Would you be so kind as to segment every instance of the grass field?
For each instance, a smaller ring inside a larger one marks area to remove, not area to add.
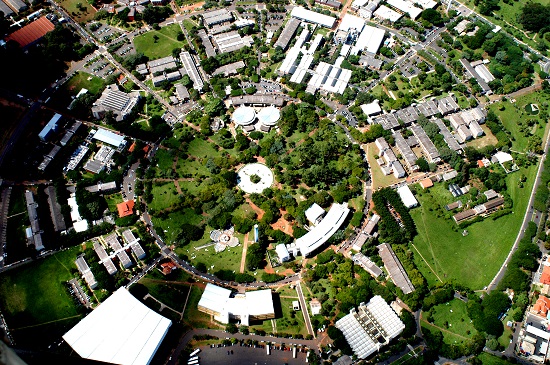
[[[101,91],[105,85],[104,80],[96,76],[89,74],[85,72],[79,71],[68,81],[65,87],[68,91],[75,95],[83,88],[87,89],[89,93],[96,95]]]
[[[501,266],[515,239],[521,225],[536,172],[536,165],[507,176],[508,190],[514,204],[513,213],[495,220],[490,218],[467,227],[468,235],[464,237],[452,219],[444,218],[444,205],[456,200],[441,184],[437,184],[427,193],[417,196],[421,206],[410,211],[417,226],[418,234],[414,239],[413,243],[431,268],[426,265],[414,248],[415,260],[431,286],[438,281],[432,270],[444,281],[452,279],[473,289],[481,289],[488,284]],[[521,174],[527,175],[527,182],[525,187],[521,189],[517,185]]]
[[[160,185],[153,185],[152,193],[154,197],[151,203],[149,203],[149,207],[156,210],[163,210],[168,208],[177,203],[178,199],[176,188],[174,182],[167,182]]]
[[[376,161],[375,157],[378,153],[378,147],[373,143],[368,144],[368,160],[372,175],[373,186],[373,190],[376,190],[377,187],[383,186],[388,186],[397,183],[400,179],[395,178],[393,174],[388,175],[384,175],[380,167]]]
[[[194,285],[191,289],[184,314],[183,319],[187,324],[194,328],[211,328],[218,329],[221,327],[210,321],[210,316],[197,310],[198,304],[204,290],[204,289]]]
[[[158,281],[147,278],[144,278],[139,282],[148,288],[149,294],[162,303],[178,312],[182,312],[189,289],[189,285],[159,283]]]
[[[138,53],[142,53],[151,59],[157,59],[171,55],[173,50],[183,48],[184,42],[177,41],[177,37],[181,30],[179,24],[175,23],[161,28],[159,31],[153,30],[144,34],[134,38],[134,45]],[[155,35],[159,38],[155,42]]]
[[[476,357],[480,359],[483,365],[508,365],[512,363],[496,356],[485,352],[483,352]]]
[[[481,127],[484,131],[485,135],[472,140],[467,143],[467,146],[474,147],[477,149],[480,149],[489,145],[493,145],[493,146],[497,145],[498,141],[497,139],[486,125],[482,125]]]
[[[6,258],[7,263],[15,262],[28,256],[25,230],[30,224],[26,207],[23,189],[17,187],[12,190],[10,197],[10,202],[8,210],[6,250],[8,254]]]
[[[528,138],[523,135],[517,122],[520,120],[531,119],[539,119],[538,116],[531,115],[525,110],[525,106],[532,103],[537,104],[540,106],[544,103],[550,102],[550,98],[542,92],[536,92],[524,96],[518,97],[515,103],[510,103],[509,101],[496,103],[492,104],[489,109],[499,116],[503,124],[510,133],[515,139],[512,143],[512,149],[516,151],[523,152],[526,150]],[[541,137],[544,135],[546,123],[536,124],[535,134]],[[502,105],[505,110],[498,110]]]
[[[86,22],[93,19],[96,12],[87,1],[77,0],[65,0],[58,3],[69,13],[76,18],[77,22]]]
[[[105,198],[107,202],[108,208],[110,212],[117,213],[118,211],[117,204],[121,203],[124,201],[121,193],[116,193],[106,196]]]
[[[51,323],[61,323],[57,328],[67,330],[62,322],[73,323],[70,319],[79,318],[80,315],[64,284],[73,277],[69,270],[76,267],[74,261],[81,250],[78,246],[65,251],[59,252],[49,257],[6,272],[0,275],[0,302],[6,321],[16,340],[24,337],[23,329],[30,326],[49,327]],[[51,334],[44,338],[33,337],[33,341],[41,343],[43,341],[49,342],[56,337]]]
[[[444,340],[450,344],[464,342],[466,338],[470,338],[477,332],[470,320],[467,313],[467,304],[459,299],[454,299],[447,303],[438,305],[433,308],[433,313],[434,325],[444,329],[457,335],[455,336],[447,332],[443,331]]]

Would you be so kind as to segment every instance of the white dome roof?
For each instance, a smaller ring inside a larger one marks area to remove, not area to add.
[[[253,123],[256,117],[256,115],[254,109],[250,107],[243,107],[245,106],[236,108],[232,116],[232,118],[233,122],[237,125],[249,125]]]
[[[259,120],[263,125],[270,126],[275,126],[280,118],[280,110],[273,106],[263,108],[258,114],[257,116]]]

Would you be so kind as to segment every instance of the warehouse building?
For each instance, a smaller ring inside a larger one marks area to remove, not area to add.
[[[81,358],[124,365],[146,365],[150,363],[171,326],[171,321],[152,310],[138,300],[122,287],[114,293],[62,337]]]
[[[316,68],[312,77],[308,83],[306,90],[307,93],[314,94],[319,88],[327,92],[332,93],[343,94],[351,77],[352,71],[347,69],[343,69],[334,65],[331,65],[325,62],[320,62]]]
[[[422,12],[423,9],[416,7],[412,2],[405,0],[387,0],[387,3],[393,7],[403,12],[404,13],[409,15],[411,19],[415,20]]]
[[[405,325],[394,311],[386,302],[382,297],[377,295],[372,298],[367,304],[361,303],[357,309],[352,308],[349,314],[337,321],[335,325],[343,334],[356,356],[360,359],[364,359],[389,344],[390,341],[395,338],[405,329]]]
[[[233,21],[233,17],[231,13],[226,9],[219,9],[213,11],[207,12],[203,14],[202,15],[204,22],[208,27],[213,27],[211,26],[215,25]]]

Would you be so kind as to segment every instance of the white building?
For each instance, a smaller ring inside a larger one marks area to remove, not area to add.
[[[73,223],[73,228],[74,228],[76,232],[82,232],[87,230],[88,228],[88,222],[80,216],[78,208],[78,204],[77,204],[75,195],[73,192],[68,200],[68,205],[70,206],[71,212],[70,210],[71,219]]]
[[[285,245],[284,244],[280,244],[276,246],[275,249],[280,261],[282,262],[286,262],[290,260],[290,255]]]
[[[124,136],[118,134],[108,130],[107,129],[99,128],[95,133],[92,138],[111,145],[117,148],[118,148],[126,143],[125,142]]]
[[[275,318],[275,314],[271,290],[269,289],[254,291],[250,291],[243,294],[237,294],[233,296],[231,290],[227,289],[208,283],[202,296],[198,304],[198,310],[213,315],[216,320],[222,323],[229,323],[230,320],[240,320],[241,324],[248,326],[251,320],[262,320]]]
[[[305,211],[305,215],[308,220],[313,224],[311,225],[317,225],[323,218],[326,213],[326,211],[321,207],[318,204],[314,203]]]
[[[348,207],[347,203],[340,204],[334,203],[325,217],[318,225],[314,227],[305,235],[296,240],[296,244],[300,250],[301,254],[306,257],[318,249],[338,230],[345,220],[350,211]]]
[[[318,24],[327,28],[332,28],[336,20],[335,18],[322,14],[312,11],[306,9],[302,7],[294,7],[291,12],[291,16],[311,23]]]
[[[343,69],[334,65],[331,65],[325,62],[320,62],[308,84],[306,91],[312,94],[314,94],[319,88],[327,92],[342,94],[344,92],[351,77],[352,71],[347,69]]]
[[[374,100],[374,101],[368,104],[362,104],[360,107],[363,112],[364,113],[368,116],[374,116],[378,115],[382,113],[382,110],[379,104],[379,100]]]
[[[383,21],[388,21],[392,23],[398,21],[402,16],[402,15],[398,13],[384,5],[380,5],[377,10],[373,13],[374,17],[375,17]]]
[[[416,7],[412,2],[405,0],[387,0],[387,3],[393,7],[405,13],[409,14],[409,15],[413,20],[415,19],[422,13],[423,9]]]
[[[417,206],[418,202],[411,191],[408,185],[403,185],[397,189],[397,191],[404,205],[409,209]]]
[[[167,333],[172,321],[150,309],[134,297],[124,288],[120,288],[64,335],[63,339],[70,345],[75,352],[83,358],[109,363],[113,363],[125,365],[145,365],[149,364]]]
[[[357,310],[351,309],[350,313],[336,322],[335,326],[341,330],[350,346],[359,359],[364,359],[378,351],[401,333],[406,328],[404,324],[393,310],[384,300],[381,296],[374,296],[367,304],[361,303]]]

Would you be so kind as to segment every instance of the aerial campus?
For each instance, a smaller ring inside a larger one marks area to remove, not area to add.
[[[550,165],[547,155],[550,126],[550,5],[549,1],[473,0],[229,0],[47,1],[0,0],[0,357],[10,364],[340,364],[543,364],[550,361]]]

